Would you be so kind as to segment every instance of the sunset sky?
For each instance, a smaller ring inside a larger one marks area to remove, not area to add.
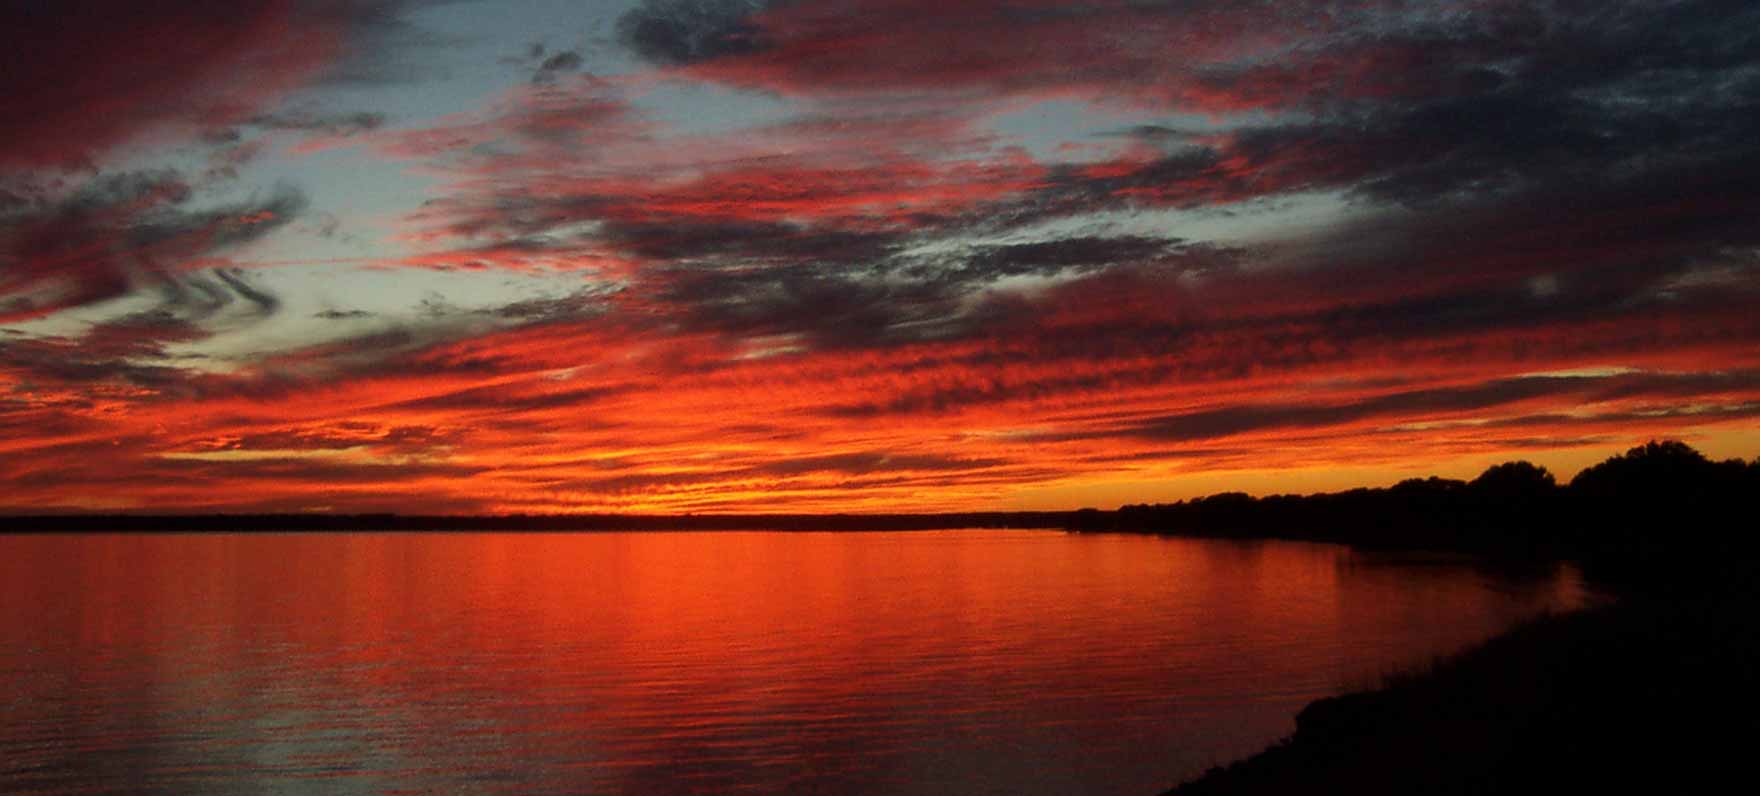
[[[1261,493],[1383,484],[1418,475],[1470,476],[1494,461],[1530,459],[1562,476],[1647,438],[1677,437],[1718,458],[1760,454],[1760,5],[1749,0],[1239,2],[1231,0],[703,0],[451,2],[248,0],[224,4],[6,0],[0,54],[0,511],[868,511],[1108,507],[1237,489]]]

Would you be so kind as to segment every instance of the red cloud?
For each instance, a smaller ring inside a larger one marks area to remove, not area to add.
[[[1188,95],[1194,71],[1202,66],[1279,54],[1298,32],[1313,36],[1334,24],[1333,14],[1309,6],[1280,10],[1279,5],[1199,2],[1167,9],[1120,2],[935,2],[928,0],[843,0],[829,3],[787,4],[754,17],[762,47],[678,68],[690,76],[745,86],[796,93],[864,93],[923,90],[1082,96],[1112,101],[1161,103]]]
[[[0,168],[31,168],[89,163],[116,146],[156,133],[189,133],[242,120],[291,89],[311,79],[338,56],[356,18],[350,3],[333,3],[315,15],[308,4],[289,0],[254,0],[231,4],[223,11],[202,5],[73,0],[18,8],[9,17],[7,67],[0,71],[0,95],[8,98],[0,108]]]

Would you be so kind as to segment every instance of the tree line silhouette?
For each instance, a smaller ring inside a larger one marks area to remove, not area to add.
[[[1432,477],[1410,479],[1385,488],[1360,488],[1332,493],[1254,497],[1236,491],[1173,503],[1126,505],[1113,512],[1081,510],[1072,517],[1070,528],[1085,531],[1132,531],[1229,538],[1271,538],[1348,544],[1361,549],[1417,549],[1457,551],[1528,560],[1571,558],[1593,564],[1600,575],[1648,582],[1705,580],[1752,569],[1760,544],[1755,522],[1755,498],[1760,495],[1760,459],[1714,461],[1680,441],[1652,441],[1587,468],[1562,486],[1546,468],[1522,460],[1497,464],[1470,481]]]
[[[1680,441],[1653,441],[1589,467],[1563,486],[1545,468],[1522,460],[1495,465],[1470,481],[1434,477],[1410,479],[1386,488],[1360,488],[1331,493],[1255,497],[1235,491],[1167,504],[1130,504],[1113,511],[1086,509],[1075,511],[853,514],[753,514],[617,515],[613,514],[475,515],[330,514],[72,515],[0,518],[0,532],[504,531],[823,530],[838,531],[973,528],[1057,528],[1085,532],[1139,532],[1242,539],[1266,538],[1348,544],[1361,549],[1426,549],[1488,554],[1507,560],[1532,561],[1571,558],[1595,564],[1602,574],[1643,571],[1650,580],[1672,568],[1706,573],[1709,567],[1745,565],[1760,553],[1760,534],[1753,533],[1755,496],[1760,494],[1760,459],[1714,461]]]

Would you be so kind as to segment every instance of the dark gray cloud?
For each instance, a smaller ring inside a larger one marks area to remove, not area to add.
[[[372,317],[373,313],[362,310],[349,310],[327,309],[314,313],[313,317],[324,320],[348,320]]]
[[[0,340],[0,371],[34,382],[50,384],[125,384],[148,388],[173,396],[193,396],[206,388],[202,380],[185,369],[188,363],[172,353],[171,345],[201,342],[228,325],[255,322],[279,310],[280,300],[251,284],[245,274],[220,270],[166,275],[145,293],[155,299],[153,306],[94,323],[76,337],[38,337],[25,335]]]
[[[565,323],[595,316],[603,312],[606,292],[616,292],[597,289],[584,289],[563,296],[527,299],[477,311],[481,314],[527,324],[554,323]]]
[[[248,123],[261,129],[279,131],[293,131],[341,137],[374,131],[382,127],[386,120],[385,114],[370,112],[338,112],[326,113],[304,109],[260,115],[252,118]]]
[[[992,277],[1053,273],[1070,269],[1088,269],[1150,262],[1178,248],[1180,241],[1125,235],[1115,237],[1081,236],[1031,242],[979,247],[961,265],[961,270]]]
[[[1418,204],[1456,195],[1603,180],[1706,161],[1735,162],[1753,156],[1760,120],[1760,6],[1726,0],[1690,0],[1665,4],[1641,2],[1595,4],[1593,10],[1573,2],[1531,4],[1506,15],[1479,13],[1394,31],[1372,30],[1314,53],[1315,61],[1374,64],[1378,58],[1395,62],[1383,75],[1385,98],[1354,93],[1351,86],[1310,81],[1295,88],[1320,115],[1316,124],[1270,125],[1242,135],[1239,150],[1256,161],[1270,162],[1296,154],[1333,163],[1334,174],[1367,196]],[[1251,91],[1252,71],[1218,87]]]
[[[21,317],[116,298],[144,286],[162,286],[172,290],[201,290],[180,275],[201,259],[222,256],[235,247],[257,240],[295,220],[308,206],[304,193],[286,184],[243,199],[197,205],[197,190],[175,170],[96,174],[70,192],[38,186],[20,191],[25,199],[0,212],[0,298],[13,293],[21,303],[13,314]],[[217,294],[235,295],[272,312],[275,300],[232,274],[214,275],[227,286]],[[48,299],[32,297],[47,291]]]
[[[687,64],[727,56],[757,52],[765,46],[762,30],[751,19],[752,15],[774,4],[765,0],[642,0],[641,4],[624,14],[618,21],[619,40],[641,57],[657,63],[671,65]]]
[[[531,80],[533,84],[545,84],[552,83],[562,74],[578,71],[583,64],[583,58],[575,51],[562,51],[550,55],[542,60],[535,69]]]
[[[271,314],[280,308],[279,298],[251,284],[245,277],[244,273],[236,269],[222,269],[213,270],[213,276],[226,285],[235,294],[252,304],[260,314]]]
[[[961,327],[960,294],[934,283],[886,281],[806,264],[746,269],[669,269],[659,276],[657,297],[694,328],[734,336],[802,335],[816,348],[860,347],[946,337]]]

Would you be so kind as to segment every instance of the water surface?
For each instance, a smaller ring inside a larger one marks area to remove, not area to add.
[[[194,794],[601,793],[1152,794],[1211,765],[1249,754],[1293,729],[1292,715],[1309,701],[1485,638],[1538,611],[1574,608],[1584,597],[1572,572],[1516,577],[1458,563],[1386,564],[1323,545],[1208,541],[1030,531],[952,531],[901,533],[720,533],[0,536],[0,792]]]

